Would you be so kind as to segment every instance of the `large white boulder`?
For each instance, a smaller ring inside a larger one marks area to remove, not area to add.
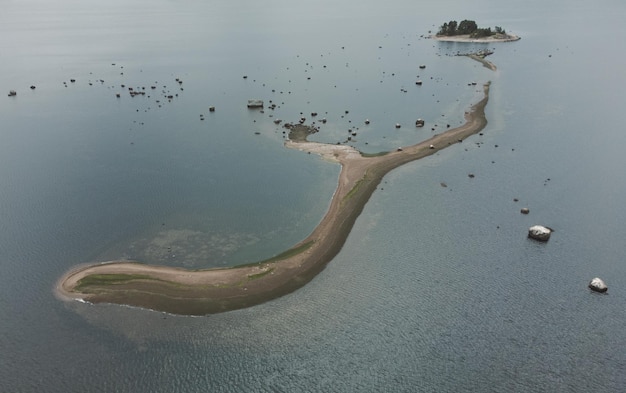
[[[543,241],[547,241],[550,237],[552,230],[549,228],[544,226],[538,225],[536,225],[529,228],[528,236],[536,240]]]
[[[608,289],[607,285],[606,285],[602,279],[596,277],[592,279],[588,285],[589,288],[594,291],[602,293],[606,292]]]
[[[247,107],[250,108],[262,108],[264,107],[264,103],[263,100],[257,99],[250,99],[249,101],[248,99]]]

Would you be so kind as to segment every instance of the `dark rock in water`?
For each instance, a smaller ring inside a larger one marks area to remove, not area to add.
[[[10,92],[8,94],[9,97],[16,96],[17,94],[15,90],[10,90]]]
[[[425,121],[422,119],[417,119],[415,123],[416,127],[423,127],[425,125]]]
[[[544,226],[539,225],[535,225],[535,226],[530,227],[528,233],[528,237],[532,238],[539,241],[544,241],[544,242],[549,240],[552,231],[551,229]]]
[[[604,293],[607,292],[608,288],[607,286],[602,279],[596,277],[592,279],[588,285],[588,287],[592,290],[596,292]]]
[[[210,112],[215,112],[215,107],[214,106],[210,106],[209,109]]]
[[[529,214],[529,208],[523,208],[519,211],[523,214]]]

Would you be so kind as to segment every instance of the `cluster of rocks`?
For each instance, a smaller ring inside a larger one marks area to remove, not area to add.
[[[459,56],[475,56],[483,59],[488,56],[494,53],[494,51],[489,49],[481,49],[483,50],[478,50],[474,52],[469,52],[465,53],[457,52],[456,55]]]
[[[354,144],[359,142],[354,138],[359,128],[358,126],[354,126],[354,120],[347,122],[352,124],[348,126],[349,136],[345,139],[338,139],[336,143],[341,144],[347,143]],[[265,109],[276,109],[275,104],[269,107],[268,107],[266,102],[263,106],[259,102],[263,100],[249,100],[248,104],[248,108],[253,109],[258,109],[261,114],[265,113]],[[262,87],[266,87],[266,83],[259,81],[248,74],[242,74],[244,80],[248,83],[247,81],[251,81],[254,83],[262,83]],[[312,111],[314,112],[309,112],[311,118],[316,118],[319,125],[325,124],[327,121],[326,117],[321,119],[317,118],[318,112]],[[272,93],[281,94],[292,94],[292,91],[270,88],[268,90]],[[420,77],[420,72],[417,72],[417,74],[411,83],[420,86],[424,83]],[[425,121],[422,119],[418,119],[414,122],[416,127],[420,128],[425,126]],[[306,73],[311,71],[315,68],[313,64],[306,62],[306,67],[304,71]],[[396,123],[391,123],[390,125],[398,129],[406,126],[401,122]],[[440,83],[443,79],[439,77],[436,78],[431,76],[430,79]],[[283,121],[279,119],[272,119],[276,125],[280,125]],[[426,69],[426,64],[422,64],[417,67],[420,71]],[[382,71],[383,76],[395,76],[395,73],[388,73]],[[434,123],[431,129],[434,132],[436,132],[438,124]],[[405,93],[409,91],[407,88],[403,87],[400,90]],[[321,68],[327,69],[327,64],[321,64]],[[370,124],[370,119],[365,119],[365,123],[366,125]],[[280,128],[276,127],[275,132],[280,133]],[[370,144],[365,141],[359,141],[365,145]],[[340,122],[345,122],[345,120],[336,119]],[[315,125],[316,121],[314,120],[310,124]],[[346,67],[350,67],[350,63],[346,63]],[[290,67],[286,67],[286,71],[290,71]],[[299,120],[300,124],[304,124],[303,120]],[[271,112],[268,117],[274,117]],[[447,124],[446,128],[450,128],[450,124]],[[313,79],[310,77],[305,78],[308,80]],[[339,86],[335,85],[331,87],[337,88]],[[341,47],[342,51],[346,47]],[[340,119],[344,119],[343,114]],[[290,78],[289,83],[293,82]],[[384,139],[387,137],[383,136],[381,137]],[[324,53],[321,57],[325,57]],[[382,79],[379,83],[383,83]],[[318,115],[322,115],[321,111]],[[257,122],[256,118],[253,122]],[[300,57],[298,54],[296,57]]]
[[[282,126],[287,130],[289,130],[288,138],[293,141],[298,142],[302,142],[306,141],[308,136],[319,132],[319,128],[312,125],[305,125],[299,122],[296,124],[290,123],[286,123]],[[283,133],[287,133],[284,130]]]

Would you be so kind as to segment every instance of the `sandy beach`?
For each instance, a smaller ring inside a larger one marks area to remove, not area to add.
[[[522,39],[519,36],[511,34],[501,35],[503,34],[497,34],[492,36],[479,38],[472,38],[468,35],[445,36],[441,35],[431,35],[429,38],[439,41],[458,42],[483,43],[507,42],[516,41]]]
[[[300,142],[286,141],[285,147],[320,155],[323,159],[339,163],[342,167],[336,189],[327,212],[319,224],[310,235],[288,250],[273,258],[248,265],[229,268],[198,270],[149,265],[131,261],[119,261],[77,266],[62,276],[56,284],[56,295],[63,300],[78,300],[94,303],[111,303],[129,305],[177,314],[190,315],[201,315],[243,308],[262,303],[289,293],[303,286],[319,273],[340,251],[358,216],[384,176],[390,171],[404,164],[431,155],[444,148],[461,141],[483,129],[487,123],[484,110],[489,98],[489,84],[484,84],[484,97],[465,112],[465,124],[436,135],[425,141],[374,157],[364,157],[355,149],[350,146],[325,144],[305,141]]]

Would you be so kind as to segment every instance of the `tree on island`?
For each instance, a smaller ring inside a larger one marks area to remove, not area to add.
[[[498,34],[502,35],[506,35],[505,31],[502,27],[496,26],[493,31],[490,27],[486,28],[479,28],[474,20],[464,20],[459,23],[453,19],[452,21],[443,24],[436,35],[443,36],[447,36],[468,35],[472,38],[478,38],[487,37]]]

